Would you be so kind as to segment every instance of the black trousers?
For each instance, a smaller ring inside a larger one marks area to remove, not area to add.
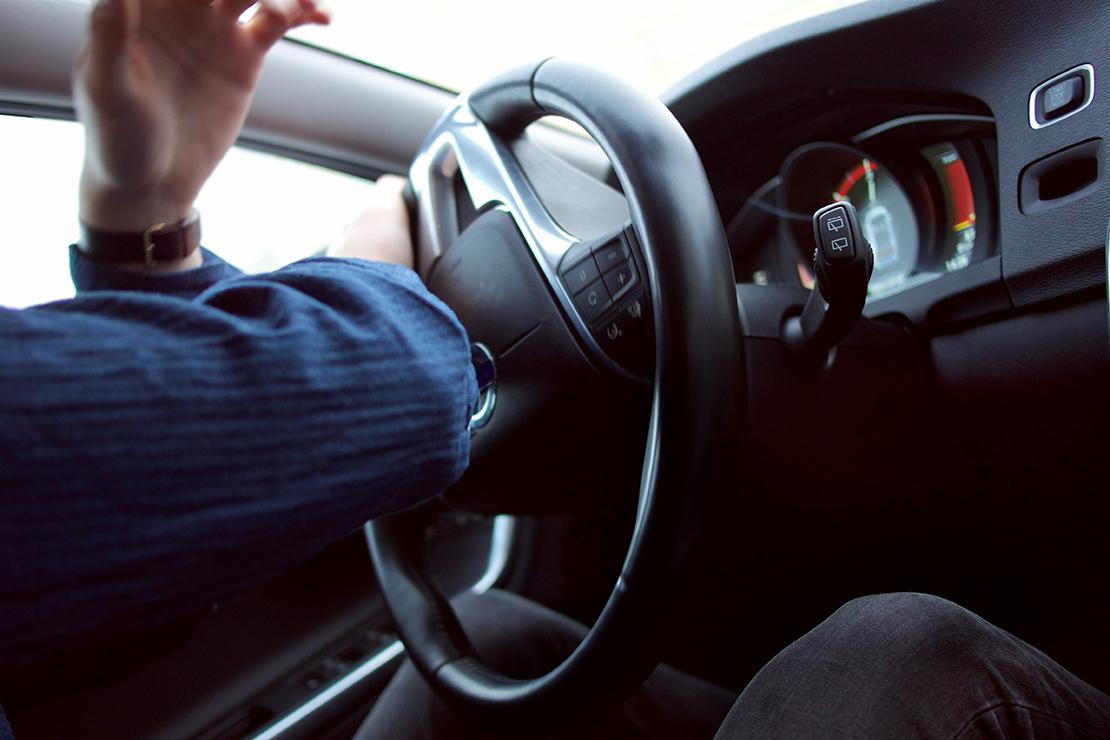
[[[506,734],[469,726],[431,693],[411,663],[403,664],[357,734],[357,740],[436,738],[705,738],[959,738],[1110,738],[1110,697],[1080,680],[1035,648],[947,600],[921,594],[886,594],[855,599],[780,653],[759,672],[740,696],[664,665],[658,667],[641,688],[618,707],[580,719],[576,725],[553,730],[523,727]],[[577,645],[587,628],[569,619],[512,594],[494,591],[481,596],[464,595],[455,606],[480,656],[509,675],[536,675],[553,667]]]

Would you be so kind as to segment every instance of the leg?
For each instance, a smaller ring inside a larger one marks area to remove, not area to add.
[[[920,737],[964,740],[989,737],[1110,737],[1110,697],[1072,675],[1041,652],[963,608],[938,597],[916,594],[889,594],[855,599],[779,654],[759,672],[737,700],[717,735],[720,740],[739,738],[863,738]]]
[[[537,728],[515,728],[510,737],[571,737],[580,740],[596,737],[645,738],[711,738],[735,699],[735,694],[663,665],[658,667],[638,691],[615,710],[584,719],[580,727],[562,729],[557,735],[544,734]],[[465,594],[454,601],[455,608],[479,656],[507,675],[523,677],[539,675],[553,668],[577,646],[587,629],[573,620],[513,594],[493,590],[481,596]],[[442,738],[504,739],[509,736],[481,731],[467,725],[433,694],[407,659],[381,696],[357,734],[356,740],[392,739],[407,740]]]

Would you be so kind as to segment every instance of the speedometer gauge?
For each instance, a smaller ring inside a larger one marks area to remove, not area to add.
[[[862,230],[874,253],[874,272],[869,287],[870,295],[884,294],[904,283],[917,264],[919,245],[917,226],[912,205],[900,186],[870,158],[864,156],[853,168],[846,172],[831,195],[832,200],[851,202],[859,212]]]

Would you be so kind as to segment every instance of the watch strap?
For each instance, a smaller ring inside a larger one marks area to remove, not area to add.
[[[77,246],[86,256],[95,261],[113,263],[143,263],[149,268],[159,263],[184,259],[200,247],[200,232],[199,215],[195,210],[189,217],[175,224],[157,223],[142,232],[117,232],[98,230],[82,222],[80,239]]]

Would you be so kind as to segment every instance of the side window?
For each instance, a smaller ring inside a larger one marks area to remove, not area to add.
[[[370,184],[366,180],[274,155],[234,147],[198,197],[203,245],[246,272],[266,272],[320,251],[365,205]],[[84,147],[83,131],[77,123],[0,115],[0,306],[22,307],[70,297],[75,293],[68,272],[68,245],[76,241],[78,182]]]

